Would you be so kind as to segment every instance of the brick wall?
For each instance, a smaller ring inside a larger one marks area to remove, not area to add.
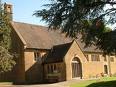
[[[25,67],[24,62],[25,64],[24,57],[24,45],[14,30],[12,28],[11,38],[12,36],[12,50],[15,56],[14,58],[16,62],[16,64],[13,70],[13,75],[12,73],[14,80],[14,82],[19,83],[24,83],[25,81]]]

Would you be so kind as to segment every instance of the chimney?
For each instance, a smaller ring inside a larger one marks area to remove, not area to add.
[[[5,3],[4,6],[4,10],[8,17],[11,22],[13,18],[12,16],[13,12],[12,14],[12,5],[10,4]]]

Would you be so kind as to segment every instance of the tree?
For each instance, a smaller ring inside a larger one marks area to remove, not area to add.
[[[114,0],[50,0],[50,4],[48,4],[42,5],[46,7],[45,8],[41,10],[36,11],[34,14],[36,17],[41,17],[41,19],[47,23],[48,23],[50,29],[60,29],[63,33],[65,32],[67,36],[73,37],[76,38],[78,34],[82,33],[82,38],[83,40],[86,44],[86,46],[92,45],[92,44],[97,46],[100,49],[104,51],[104,53],[110,53],[108,54],[116,53],[116,31],[115,29],[109,32],[105,32],[105,25],[110,24],[114,24],[116,21],[116,1]]]
[[[0,73],[4,72],[11,71],[14,65],[15,65],[15,61],[13,59],[13,55],[10,55],[12,54],[8,51],[11,49],[10,46],[10,40],[11,42],[10,33],[10,29],[11,31],[9,24],[10,21],[7,15],[6,10],[5,12],[0,2]]]
[[[0,47],[0,73],[11,71],[15,63],[14,59],[13,61],[13,57],[8,51],[8,50],[1,46]]]

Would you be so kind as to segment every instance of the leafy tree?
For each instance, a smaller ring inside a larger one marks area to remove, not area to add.
[[[49,0],[50,2],[50,4],[48,4],[42,5],[46,7],[45,8],[41,10],[36,11],[34,14],[35,16],[40,17],[41,17],[41,19],[47,23],[48,23],[50,29],[59,29],[63,32],[65,32],[67,36],[73,37],[76,38],[78,34],[82,33],[82,37],[83,41],[86,43],[86,47],[87,46],[92,44],[95,45],[100,49],[104,51],[104,53],[110,53],[108,54],[115,53],[116,53],[116,32],[115,28],[114,30],[109,32],[105,32],[105,25],[110,24],[114,24],[116,21],[116,0]]]
[[[9,51],[10,49],[10,42],[11,41],[10,34],[10,29],[11,31],[9,24],[10,21],[7,14],[3,8],[0,2],[0,73],[10,71],[13,67],[15,64],[15,60],[14,62],[13,57]]]
[[[13,61],[13,57],[8,51],[8,50],[1,46],[0,47],[0,73],[11,71],[15,63],[14,59]]]

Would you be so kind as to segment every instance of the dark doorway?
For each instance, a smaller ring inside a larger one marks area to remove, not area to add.
[[[78,77],[82,78],[82,68],[81,63],[79,59],[80,58],[75,57],[72,61],[72,78],[77,78]]]
[[[104,74],[108,74],[108,69],[107,65],[104,65]]]

